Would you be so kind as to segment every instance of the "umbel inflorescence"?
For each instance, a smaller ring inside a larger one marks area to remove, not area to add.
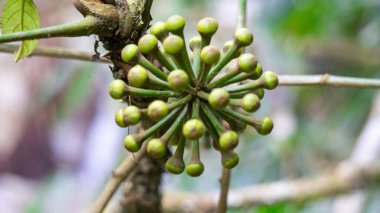
[[[117,79],[110,83],[109,92],[112,98],[126,100],[130,97],[137,98],[150,103],[146,109],[131,105],[117,111],[115,119],[120,128],[138,124],[145,117],[154,123],[142,133],[127,135],[124,140],[124,147],[131,152],[138,152],[144,143],[147,143],[146,148],[149,155],[156,158],[162,158],[167,154],[167,145],[176,146],[175,153],[166,161],[166,170],[177,175],[185,170],[190,176],[199,176],[205,170],[200,158],[199,139],[206,134],[211,136],[214,149],[220,152],[222,165],[227,168],[233,168],[239,163],[239,157],[233,150],[237,147],[239,140],[238,132],[242,131],[249,125],[256,129],[259,134],[265,135],[270,133],[273,127],[272,119],[268,118],[256,119],[251,114],[260,108],[260,101],[264,95],[264,89],[274,89],[278,83],[276,74],[270,71],[263,72],[255,56],[249,53],[243,53],[243,48],[253,43],[253,35],[247,28],[240,28],[235,32],[233,40],[226,42],[223,48],[223,54],[214,46],[210,45],[211,39],[218,28],[218,24],[215,18],[205,18],[199,21],[197,28],[200,35],[191,39],[189,45],[192,54],[188,54],[183,33],[185,22],[183,17],[175,15],[168,18],[166,22],[157,22],[150,28],[150,34],[142,36],[137,45],[131,44],[124,47],[121,54],[122,60],[127,63],[136,65],[130,69],[125,80]],[[186,166],[183,158],[185,147],[190,147],[190,159]],[[150,62],[147,57],[157,60],[160,64]]]

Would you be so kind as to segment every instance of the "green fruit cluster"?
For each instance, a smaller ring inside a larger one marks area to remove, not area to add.
[[[264,89],[271,90],[277,86],[278,82],[276,74],[270,71],[263,72],[262,67],[255,56],[249,53],[243,53],[245,48],[253,42],[253,34],[246,28],[238,29],[235,33],[233,39],[225,43],[222,54],[217,47],[210,45],[212,37],[218,29],[218,22],[213,18],[208,17],[199,21],[197,28],[200,35],[190,39],[189,46],[191,53],[187,51],[184,35],[185,19],[177,14],[168,18],[166,22],[158,22],[152,25],[150,33],[143,36],[137,44],[130,44],[124,47],[121,53],[121,57],[124,62],[134,65],[128,72],[127,78],[114,80],[109,87],[109,92],[112,98],[126,100],[130,97],[150,102],[147,108],[141,108],[131,105],[117,112],[115,118],[116,123],[121,127],[125,127],[138,124],[144,117],[149,119],[153,124],[142,133],[127,135],[124,141],[125,148],[131,152],[136,152],[141,149],[143,143],[147,143],[146,148],[149,155],[156,158],[162,158],[167,154],[168,146],[176,146],[174,153],[166,162],[166,169],[173,174],[179,174],[184,171],[191,176],[199,176],[205,170],[200,158],[200,150],[199,139],[208,133],[213,143],[214,149],[221,153],[221,164],[227,168],[233,168],[239,163],[239,156],[233,151],[239,145],[239,137],[238,132],[242,132],[248,125],[253,127],[261,135],[269,134],[273,127],[272,119],[265,117],[261,119],[254,118],[251,114],[260,108],[260,101],[264,95]],[[183,158],[186,146],[190,148],[190,159],[186,166]],[[154,64],[148,58],[158,61]]]

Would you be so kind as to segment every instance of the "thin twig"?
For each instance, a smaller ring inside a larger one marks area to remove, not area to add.
[[[310,201],[334,196],[346,193],[355,190],[372,186],[370,185],[379,184],[380,178],[380,163],[371,163],[364,165],[356,165],[349,162],[343,163],[330,173],[314,177],[295,180],[284,180],[272,183],[250,186],[231,190],[229,194],[228,204],[229,208],[242,208],[260,204],[271,205],[278,203],[291,201],[300,202]],[[195,194],[175,192],[163,194],[163,208],[165,212],[211,212],[215,211],[216,207],[215,197],[216,193]]]
[[[336,87],[359,88],[365,88],[380,89],[380,80],[375,79],[365,78],[347,77],[331,75],[326,73],[322,75],[278,75],[279,82],[279,86],[317,86]]]
[[[227,209],[227,203],[229,187],[230,177],[230,173],[231,173],[230,169],[226,168],[223,167],[222,172],[222,176],[220,180],[220,185],[221,187],[219,200],[216,213],[225,213]]]
[[[102,192],[97,199],[93,206],[92,205],[91,213],[99,213],[103,212],[103,211],[114,194],[120,185],[129,175],[134,169],[137,165],[139,160],[146,155],[146,144],[148,143],[144,143],[141,149],[138,153],[133,156],[131,155],[120,164],[118,168],[116,168],[112,174],[112,175],[106,184]]]
[[[88,52],[72,50],[68,50],[63,48],[55,47],[36,47],[31,55],[32,56],[42,56],[58,58],[71,59],[85,61],[97,62],[106,63],[111,63],[111,61],[104,57],[93,54]],[[19,45],[7,44],[0,44],[0,52],[8,53],[12,53],[16,52],[19,48],[20,47]]]

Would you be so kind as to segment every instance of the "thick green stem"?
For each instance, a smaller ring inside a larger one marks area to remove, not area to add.
[[[189,95],[185,97],[173,102],[168,104],[168,109],[171,110],[172,110],[189,102],[192,98],[192,97],[193,96]]]
[[[201,104],[201,107],[203,111],[209,119],[216,130],[220,133],[224,132],[225,130],[223,126],[220,122],[218,118],[206,104]]]
[[[226,53],[225,53],[221,59],[211,70],[208,74],[207,77],[207,83],[211,81],[223,68],[224,67],[232,60],[234,55],[239,51],[239,45],[235,43],[234,44]]]
[[[192,68],[196,75],[197,75],[197,79],[201,78],[200,77],[200,71],[201,67],[200,64],[201,66],[200,54],[201,50],[200,47],[196,47],[195,49],[194,47],[193,56],[193,61]]]
[[[210,94],[203,91],[199,91],[197,95],[199,97],[207,101],[208,101],[209,95]]]
[[[211,89],[217,87],[219,87],[229,80],[237,75],[241,72],[238,68],[237,70],[232,71],[227,73],[217,80],[207,85],[207,88]]]
[[[170,61],[169,62],[168,56],[164,55],[164,53],[163,53],[157,48],[152,55],[153,56],[159,61],[159,63],[165,67],[170,71],[174,70],[175,69],[176,69],[175,65]]]
[[[208,130],[208,131],[211,136],[213,140],[212,139],[214,149],[218,150],[218,151],[220,150],[219,139],[219,134],[218,132],[211,122],[208,118],[204,113],[202,109],[202,114],[201,112],[200,117],[202,121]]]
[[[170,89],[170,88],[167,82],[160,79],[151,73],[150,72],[146,72],[148,73],[149,84],[153,84],[152,85],[166,89]]]
[[[100,26],[101,22],[100,20],[92,16],[88,16],[81,20],[66,24],[49,27],[26,31],[7,34],[0,35],[0,43],[36,39],[55,37],[71,37],[88,36],[95,33],[99,31],[102,27]]]
[[[240,113],[227,108],[225,108],[221,110],[221,113],[224,113],[236,119],[244,122],[253,127],[257,130],[261,129],[263,123],[262,122],[262,121],[256,119],[250,116],[247,116]]]
[[[182,94],[173,91],[155,90],[144,89],[128,86],[126,86],[125,95],[131,95],[143,97],[155,97],[159,98],[166,97],[177,97],[181,95]]]
[[[192,147],[190,161],[190,163],[198,163],[202,162],[200,160],[200,153],[199,140],[193,140],[191,141]]]
[[[258,80],[251,82],[241,85],[230,87],[224,89],[230,93],[237,93],[245,91],[251,91],[255,89],[262,88],[265,86],[265,81]]]
[[[142,55],[140,55],[137,62],[142,66],[149,70],[150,72],[159,78],[165,81],[167,80],[167,75],[161,70],[154,65],[149,61]]]
[[[199,117],[200,105],[198,98],[197,100],[193,102],[192,113],[191,118],[193,119],[197,119]]]

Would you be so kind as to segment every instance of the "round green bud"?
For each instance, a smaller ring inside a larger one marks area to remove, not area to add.
[[[170,16],[166,21],[166,29],[173,33],[177,33],[183,31],[183,30],[185,26],[185,20],[182,16],[176,15],[172,15],[174,16]]]
[[[154,50],[158,48],[158,42],[157,38],[153,35],[149,34],[147,34],[145,35],[139,39],[138,46],[139,49],[141,53],[146,54],[152,53]]]
[[[242,102],[242,107],[245,111],[250,112],[255,112],[258,108],[259,110],[260,104],[260,98],[255,94],[247,94],[243,97]]]
[[[167,78],[168,83],[170,88],[176,91],[182,91],[187,88],[188,88],[189,82],[190,84],[189,78],[186,72],[182,70],[178,69],[170,72]]]
[[[186,173],[191,176],[193,177],[197,177],[201,175],[204,171],[204,165],[201,163],[191,163],[186,166]]]
[[[272,131],[273,127],[273,123],[271,119],[268,117],[264,117],[266,118],[261,119],[262,123],[261,128],[257,130],[259,134],[263,135],[267,135],[268,134]]]
[[[218,29],[218,23],[216,19],[211,17],[207,17],[202,19],[201,19],[198,23],[197,27],[198,31],[202,36],[206,36],[209,37],[213,35]]]
[[[174,155],[168,159],[165,165],[166,170],[171,173],[174,174],[180,174],[184,171],[185,167],[185,163],[184,163],[183,159],[180,158]]]
[[[183,126],[182,132],[185,137],[189,139],[195,140],[200,138],[201,137],[205,134],[205,127],[203,123],[200,120],[196,119],[191,119],[187,121]]]
[[[124,122],[128,125],[135,125],[140,122],[141,116],[141,114],[139,108],[135,106],[129,106],[125,108],[123,112],[123,118]]]
[[[191,38],[189,42],[189,46],[192,51],[194,51],[195,48],[200,48],[202,43],[202,40],[200,36],[196,36],[192,38]]]
[[[266,71],[266,73],[265,71],[261,77],[265,82],[265,84],[264,88],[271,90],[277,87],[278,83],[278,79],[276,74],[274,72],[270,71]]]
[[[258,63],[255,69],[256,77],[255,75],[254,77],[250,79],[256,80],[257,79],[256,76],[261,77],[260,76],[262,75],[263,71],[261,64]]]
[[[150,119],[154,121],[158,121],[162,119],[168,115],[168,111],[169,111],[168,107],[166,103],[160,100],[156,100],[149,104],[147,111],[147,113]]]
[[[236,153],[232,152],[226,152],[222,153],[222,163],[223,167],[230,169],[234,168],[239,162],[239,157]]]
[[[121,56],[122,60],[127,63],[130,62],[136,62],[138,59],[140,55],[140,52],[138,46],[134,44],[128,44],[122,49]]]
[[[244,72],[255,72],[255,70],[257,66],[257,60],[255,56],[249,53],[245,53],[240,56],[238,60],[239,68]]]
[[[223,150],[225,151],[234,149],[238,144],[239,142],[239,138],[238,134],[235,131],[229,130],[225,132],[223,132],[220,136],[219,143],[221,150]]]
[[[160,139],[156,138],[148,141],[147,148],[147,152],[149,155],[150,156],[155,158],[159,158],[163,157],[166,153],[166,147],[162,142]]]
[[[120,79],[116,79],[111,82],[109,86],[109,92],[110,96],[114,99],[120,99],[124,98],[125,94],[126,87],[127,87],[126,83],[122,80]]]
[[[259,88],[255,90],[254,93],[255,94],[259,97],[260,100],[262,100],[265,94],[264,89],[260,88]]]
[[[119,109],[115,115],[115,121],[117,125],[123,128],[124,128],[128,126],[129,125],[124,122],[124,112],[123,114],[124,110],[123,109]]]
[[[214,108],[219,109],[226,107],[228,105],[229,99],[230,96],[228,92],[221,88],[216,88],[218,89],[213,89],[209,96],[208,101],[210,105]]]
[[[239,46],[244,47],[250,45],[253,41],[253,35],[251,31],[250,31],[246,28],[241,28],[237,30],[236,31],[234,37],[235,41]]]
[[[211,46],[207,46],[203,48],[202,49],[200,57],[203,62],[210,65],[214,64],[218,62],[220,57],[220,51],[215,47]]]
[[[157,22],[153,24],[150,29],[150,33],[156,37],[161,40],[165,39],[169,34],[168,30],[166,28],[166,23],[164,22]]]
[[[136,65],[130,69],[127,76],[128,82],[129,85],[135,87],[141,87],[147,80],[148,79],[147,70],[143,67],[139,65]]]
[[[132,135],[134,134],[130,135],[127,135],[124,140],[124,146],[127,150],[131,152],[135,152],[139,151],[141,147],[141,143],[137,140],[136,135]]]
[[[229,49],[233,47],[234,43],[233,40],[229,40],[231,41],[227,41],[224,45],[223,48],[223,52],[226,53]],[[239,51],[233,55],[233,58],[236,58],[240,56],[243,52],[243,48],[239,48]]]
[[[165,39],[163,43],[163,47],[166,53],[171,55],[178,54],[184,47],[184,42],[182,38],[176,35],[170,35]]]

